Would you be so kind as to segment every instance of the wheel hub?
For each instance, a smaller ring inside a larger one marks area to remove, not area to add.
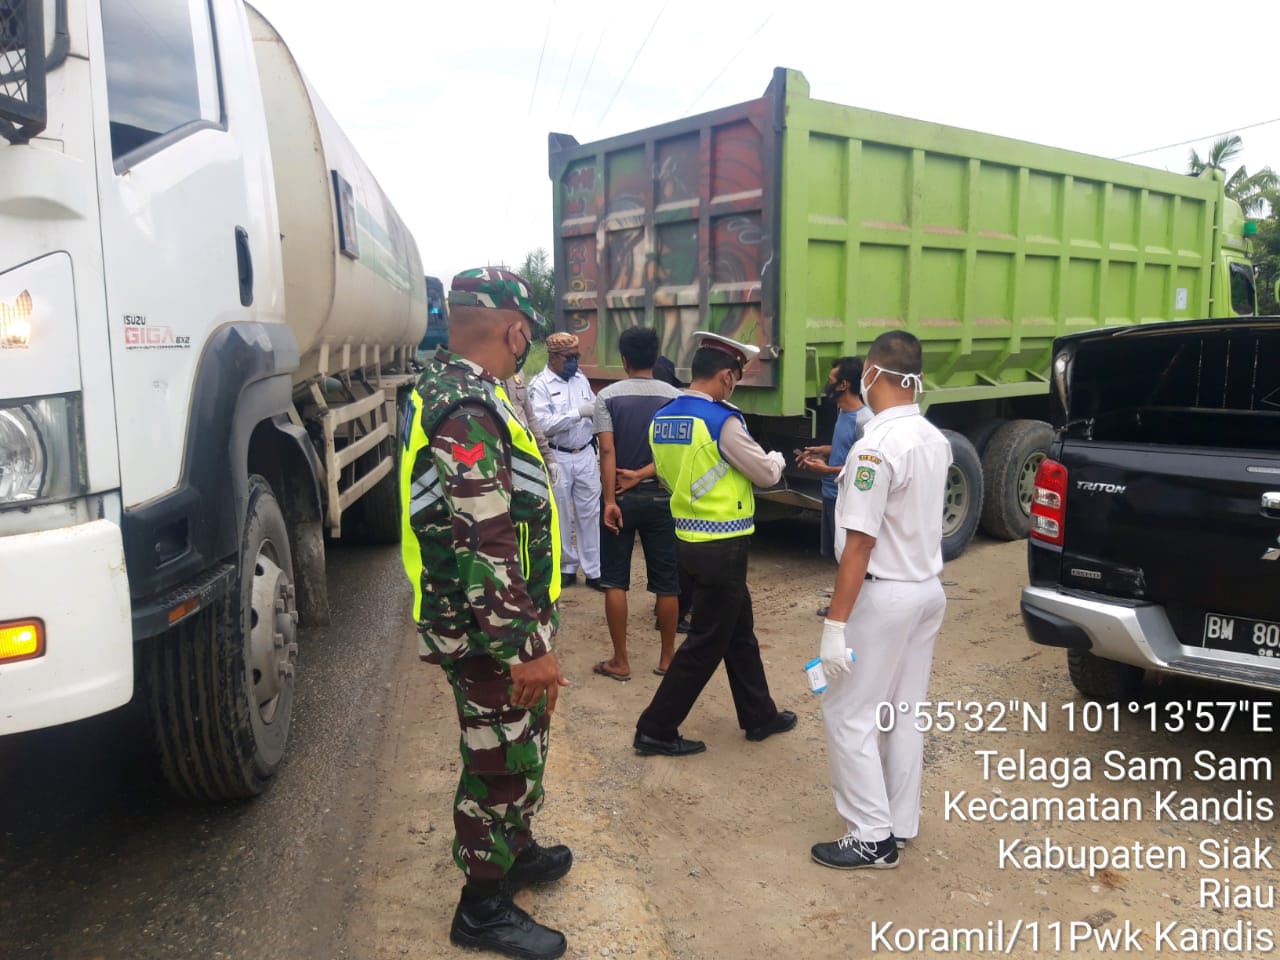
[[[948,469],[943,515],[943,536],[948,536],[961,526],[969,508],[970,495],[968,479],[960,468],[953,464]]]
[[[1040,465],[1047,456],[1043,451],[1036,451],[1026,458],[1020,471],[1018,488],[1019,504],[1024,515],[1029,517],[1035,490],[1035,478]]]
[[[269,543],[263,543],[254,566],[250,639],[250,664],[252,671],[254,699],[264,723],[271,723],[274,719],[282,697],[292,686],[298,646],[296,640],[298,619],[295,588],[286,574],[265,551]]]

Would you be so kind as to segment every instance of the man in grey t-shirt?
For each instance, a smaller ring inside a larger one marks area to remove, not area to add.
[[[669,506],[670,498],[656,480],[648,434],[654,413],[681,394],[676,388],[653,377],[653,368],[659,352],[656,330],[633,326],[620,333],[619,348],[628,379],[607,386],[596,397],[593,428],[599,441],[603,504],[601,543],[601,585],[605,592],[605,611],[613,646],[613,657],[596,664],[593,672],[619,681],[631,678],[627,647],[628,592],[634,540],[638,532],[645,557],[649,593],[655,593],[661,642],[660,657],[654,673],[664,674],[674,655],[674,640],[678,616],[679,580],[677,570],[675,529]]]

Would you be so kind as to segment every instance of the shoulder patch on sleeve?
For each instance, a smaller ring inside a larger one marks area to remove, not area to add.
[[[451,449],[451,453],[455,460],[468,467],[472,467],[484,457],[486,453],[484,443],[477,443],[470,447],[465,447],[454,442]]]
[[[882,461],[879,457],[871,454],[860,454],[858,457],[859,462],[867,462],[876,465],[881,465]]]
[[[865,491],[869,490],[873,487],[875,478],[875,468],[868,466],[858,466],[854,476],[854,485],[857,489]]]

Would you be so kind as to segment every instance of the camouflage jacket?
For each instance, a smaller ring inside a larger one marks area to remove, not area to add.
[[[548,653],[559,620],[555,602],[559,593],[559,529],[548,476],[529,430],[520,422],[500,384],[477,365],[442,348],[429,361],[409,401],[402,440],[401,491],[405,527],[403,541],[405,569],[415,591],[414,613],[424,644],[423,658],[438,663],[484,653],[512,665]]]

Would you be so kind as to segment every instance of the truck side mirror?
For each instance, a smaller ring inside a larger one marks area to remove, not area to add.
[[[14,0],[0,7],[0,72],[0,90],[11,91],[0,94],[0,135],[11,143],[24,143],[44,130],[47,122],[46,105],[46,61],[43,0]]]

